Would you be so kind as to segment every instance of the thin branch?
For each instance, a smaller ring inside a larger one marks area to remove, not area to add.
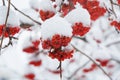
[[[9,40],[8,44],[7,44],[3,47],[1,48],[3,49],[11,45],[12,47],[13,43],[12,45],[12,39],[14,39],[18,40],[18,38],[14,37],[13,37],[9,35]]]
[[[68,11],[70,11],[75,8],[72,0],[69,0],[70,8],[70,10]]]
[[[120,60],[118,60],[113,58],[110,60],[112,60],[120,64]]]
[[[31,20],[39,25],[41,25],[41,23],[35,20],[28,15],[24,13],[17,8],[16,9],[15,5],[13,5],[10,1],[11,6],[17,11]]]
[[[117,16],[114,10],[114,7],[113,2],[114,4],[113,0],[110,0],[111,5],[112,9],[112,11],[115,17],[117,18]]]
[[[62,80],[62,61],[60,61],[59,66],[58,65],[57,69],[60,69],[60,80]]]
[[[0,53],[1,55],[2,43],[3,45],[4,36],[6,29],[8,18],[10,10],[10,1],[12,0],[9,0],[8,3],[7,16],[6,14],[5,26],[3,29],[1,41],[0,48]]]
[[[83,41],[87,43],[89,42],[87,40],[86,37],[82,37],[74,36],[72,37]]]
[[[77,74],[78,71],[87,65],[90,61],[91,60],[88,61],[77,69],[75,70],[73,74],[69,77],[68,76],[68,80],[71,80],[73,76]]]
[[[120,4],[114,3],[112,4],[119,6],[120,6]]]
[[[60,61],[60,80],[62,80],[62,61]]]
[[[98,66],[101,71],[111,80],[112,80],[112,79],[102,67],[98,64],[89,56],[77,48],[73,45],[71,44],[76,51],[78,51],[85,56],[95,64],[97,65],[95,66]]]
[[[5,2],[6,1],[2,0],[3,4],[3,6],[5,6]]]
[[[107,47],[118,44],[120,43],[120,42],[119,38],[118,40],[111,42],[107,44],[106,43],[106,47]]]

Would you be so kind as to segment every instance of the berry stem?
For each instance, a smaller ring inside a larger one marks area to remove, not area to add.
[[[60,59],[60,80],[62,80],[62,61]]]

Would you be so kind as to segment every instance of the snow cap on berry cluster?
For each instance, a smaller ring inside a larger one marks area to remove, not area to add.
[[[40,10],[49,11],[54,11],[55,13],[55,9],[54,9],[50,0],[40,0],[39,8]]]
[[[90,22],[91,22],[90,18],[90,14],[89,13],[86,9],[82,8],[83,7],[79,5],[81,4],[77,4],[75,9],[74,9],[65,16],[65,20],[66,19],[71,23],[72,23],[73,26],[75,23],[83,23],[84,26],[90,26]]]
[[[17,16],[14,11],[13,11],[10,9],[9,15],[7,23],[7,25],[11,25],[11,27],[18,26],[19,24],[19,20]],[[6,17],[8,8],[5,6],[0,6],[0,25],[6,24],[5,23]]]
[[[29,3],[32,8],[37,9],[38,9],[40,5],[40,1],[42,0],[30,0]]]
[[[55,16],[45,21],[41,26],[41,35],[43,40],[51,39],[53,35],[54,36],[56,34],[57,34],[70,37],[72,36],[72,31],[71,24],[67,22],[64,18],[58,17],[60,16],[55,15]]]

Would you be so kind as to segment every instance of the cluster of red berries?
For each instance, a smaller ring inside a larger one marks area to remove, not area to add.
[[[73,27],[73,35],[75,35],[84,36],[90,29],[90,27],[87,27],[85,26],[81,23],[75,23],[75,25],[73,25],[72,29]]]
[[[120,4],[120,0],[117,0],[118,4]]]
[[[114,21],[112,21],[111,24],[112,27],[113,25],[116,29],[120,30],[120,22]]]
[[[60,61],[64,61],[65,59],[69,59],[73,56],[72,53],[73,55],[73,50],[68,51],[66,50],[56,49],[53,51],[49,51],[49,55],[52,59],[56,58]]]
[[[62,6],[61,11],[63,16],[67,15],[72,9],[75,9],[69,4],[65,4],[65,2]]]
[[[40,42],[41,41],[37,40],[32,42],[32,46],[27,47],[23,49],[24,52],[32,54],[38,51],[39,50],[38,45],[39,47]]]
[[[97,65],[96,64],[92,64],[90,68],[87,68],[83,69],[83,72],[86,73],[90,72],[96,69],[97,67]]]
[[[109,60],[107,58],[106,60],[96,59],[96,61],[98,61],[102,67],[106,67],[109,62]],[[87,68],[83,69],[83,72],[88,73],[86,72],[90,72],[96,69],[97,67],[97,65],[96,64],[92,64],[90,68]]]
[[[90,14],[91,18],[91,20],[95,21],[96,20],[100,17],[104,15],[106,13],[106,9],[104,7],[100,7],[99,4],[100,3],[96,0],[73,0],[73,3],[76,4],[76,2],[80,3],[83,7],[83,8],[87,9]]]
[[[86,0],[72,0],[72,1],[74,4],[74,6],[77,2],[81,4],[82,5],[83,5],[88,1]]]
[[[83,7],[87,9],[90,14],[91,18],[91,20],[95,20],[94,21],[98,19],[98,18],[102,16],[106,13],[106,9],[104,7],[100,7],[99,4],[99,2],[98,1],[87,1],[87,2]]]
[[[50,11],[46,11],[40,10],[40,11],[39,13],[41,18],[44,22],[47,18],[48,20],[49,18],[54,16],[56,14],[54,12]]]
[[[101,64],[100,65],[104,67],[108,65],[107,64],[109,63],[109,60],[107,59],[104,60],[98,59],[95,60],[97,61]]]
[[[6,27],[6,29],[4,33],[4,37],[14,36],[15,34],[19,32],[20,28],[18,27]],[[3,30],[5,26],[6,25],[0,25],[0,36],[2,36],[4,30]]]
[[[31,73],[25,75],[23,76],[29,80],[34,80],[35,76],[35,74]]]
[[[42,61],[40,60],[33,60],[29,62],[29,65],[37,66],[36,67],[41,65],[42,63]]]
[[[67,46],[71,40],[71,38],[70,37],[62,36],[58,35],[60,34],[55,34],[52,38],[51,40],[44,40],[42,43],[42,47],[45,49],[49,49],[49,56],[54,59],[55,58],[59,60],[59,61],[63,61],[64,59],[68,59],[72,57],[73,51],[74,50],[66,50],[68,49],[63,50],[62,48]]]

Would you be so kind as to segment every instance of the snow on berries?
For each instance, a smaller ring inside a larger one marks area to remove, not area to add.
[[[77,2],[81,4],[83,8],[87,9],[90,14],[90,16],[91,20],[95,21],[96,20],[102,16],[105,16],[103,15],[107,12],[106,9],[102,6],[101,6],[100,2],[97,0],[72,0],[74,4],[77,4]]]
[[[71,5],[70,7],[70,2],[69,4],[63,3],[62,8],[61,6],[61,11],[63,15],[64,16],[68,14],[71,9],[72,11]]]
[[[72,31],[73,35],[85,36],[84,35],[90,30],[90,26],[91,20],[90,19],[90,15],[87,10],[83,8],[78,4],[76,5],[76,9],[74,9],[68,13],[65,17],[72,25],[73,33]]]
[[[10,36],[14,36],[15,34],[19,32],[20,28],[21,27],[16,26],[12,27],[13,26],[7,26],[5,32],[4,33],[4,37],[6,37],[6,38]],[[0,25],[0,36],[2,36],[5,25]]]
[[[85,5],[82,6],[87,9],[90,14],[91,20],[95,21],[96,20],[102,16],[106,13],[106,9],[104,7],[100,6],[98,1],[96,0],[89,1],[91,0],[87,1]]]
[[[40,4],[39,8],[39,12],[41,19],[41,20],[45,21],[46,19],[50,19],[49,18],[54,16],[55,15],[55,11],[53,6],[52,5],[51,1],[49,0],[41,0],[39,6]]]
[[[29,46],[24,48],[23,51],[27,53],[32,54],[38,51],[39,51],[39,47],[40,41],[38,40],[34,41],[32,41],[32,45]]]
[[[4,37],[14,36],[16,33],[18,33],[20,29],[20,27],[19,27],[19,21],[17,15],[15,14],[15,12],[13,12],[11,9],[9,13],[9,17],[8,18],[7,24],[5,25],[6,15],[7,15],[7,7],[6,6],[0,6],[0,36],[2,36],[3,32],[4,31]],[[5,31],[4,30],[5,30]]]
[[[72,36],[72,31],[71,24],[67,22],[64,18],[58,17],[57,15],[55,16],[54,17],[47,20],[41,25],[42,29],[41,27],[42,44],[43,49],[45,49],[49,50],[48,53],[49,51],[49,56],[54,59],[58,59],[59,61],[63,61],[64,59],[68,59],[72,57],[73,51],[74,50],[66,47],[70,46],[69,44],[71,40]]]

